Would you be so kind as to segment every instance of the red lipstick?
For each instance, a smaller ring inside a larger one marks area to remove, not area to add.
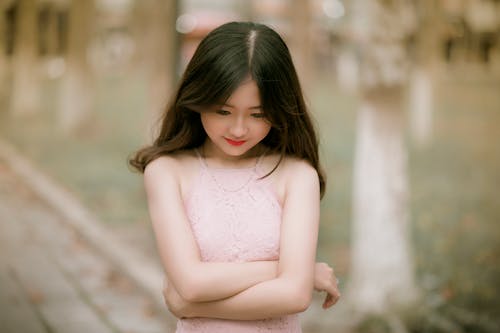
[[[230,144],[234,146],[239,146],[245,143],[247,141],[237,141],[226,138],[224,139]]]

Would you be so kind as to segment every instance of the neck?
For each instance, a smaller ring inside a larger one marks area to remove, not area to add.
[[[226,167],[231,168],[233,167],[240,168],[253,166],[255,163],[255,159],[261,156],[265,152],[266,148],[260,144],[254,147],[242,155],[236,156],[232,156],[225,154],[218,149],[215,145],[207,140],[200,148],[202,156],[207,160],[208,160],[215,166]]]

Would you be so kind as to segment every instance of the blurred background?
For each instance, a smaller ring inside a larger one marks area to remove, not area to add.
[[[332,264],[341,281],[342,301],[330,312],[311,312],[305,324],[311,331],[332,332],[340,320],[355,332],[500,332],[500,324],[500,218],[500,38],[500,0],[144,0],[0,0],[0,139],[14,146],[45,173],[75,194],[102,222],[141,251],[156,256],[140,174],[133,173],[127,166],[127,157],[152,140],[156,123],[198,42],[212,29],[227,21],[252,20],[270,25],[282,35],[290,48],[310,108],[320,134],[322,161],[328,177],[327,195],[323,198],[318,259]]]

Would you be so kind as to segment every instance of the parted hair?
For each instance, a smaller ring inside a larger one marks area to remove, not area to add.
[[[308,161],[316,170],[319,175],[321,198],[324,194],[326,180],[319,161],[318,144],[317,136],[305,103],[301,87],[288,47],[277,32],[265,25],[251,22],[232,22],[224,24],[213,30],[201,41],[185,70],[176,92],[162,116],[159,134],[152,144],[135,152],[129,160],[129,164],[138,171],[143,172],[148,163],[161,156],[181,150],[196,148],[203,144],[207,136],[202,125],[199,113],[210,107],[223,104],[243,81],[250,76],[257,84],[260,95],[262,111],[271,125],[271,130],[261,143],[271,151],[280,154],[279,162],[270,173],[274,171],[285,156],[291,156]]]

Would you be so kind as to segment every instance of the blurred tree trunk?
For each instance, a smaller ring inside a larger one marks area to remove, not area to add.
[[[419,22],[419,27],[416,38],[415,57],[416,61],[412,73],[410,81],[409,98],[409,108],[411,136],[418,147],[424,147],[430,144],[432,139],[434,87],[439,55],[439,39],[441,38],[437,4],[435,0],[422,0],[418,2]]]
[[[39,101],[40,97],[39,86],[38,46],[37,13],[37,0],[19,0],[17,3],[17,9],[13,61],[13,82],[10,107],[11,111],[14,115],[20,115],[33,114],[39,110]]]
[[[359,43],[361,57],[360,74],[361,107],[358,115],[354,173],[353,203],[352,266],[348,297],[356,311],[363,313],[381,314],[388,313],[400,306],[410,305],[416,298],[417,294],[414,278],[414,266],[409,241],[408,183],[407,176],[407,153],[403,138],[404,120],[403,94],[408,78],[408,55],[406,42],[415,29],[412,5],[407,0],[374,0],[366,1],[358,0],[355,7],[354,33]]]
[[[307,0],[293,0],[290,6],[291,14],[291,30],[290,43],[293,60],[303,87],[307,91],[310,83],[312,54],[312,23],[311,2]]]
[[[46,24],[43,29],[44,33],[44,37],[43,41],[45,45],[44,48],[46,52],[46,57],[51,58],[56,57],[59,46],[58,33],[58,24],[57,20],[58,10],[54,4],[50,4],[52,5],[47,6],[47,11]]]
[[[4,113],[5,111],[3,107],[5,101],[7,97],[7,86],[6,82],[8,74],[8,70],[9,66],[7,55],[7,45],[6,26],[7,22],[5,17],[7,8],[6,4],[0,4],[0,109],[0,113]]]
[[[135,14],[136,21],[135,26],[139,57],[144,66],[148,93],[148,100],[146,120],[146,133],[148,142],[155,137],[158,130],[159,125],[158,121],[174,91],[174,87],[177,80],[178,44],[176,28],[176,24],[178,1],[174,0],[143,0],[136,3]]]
[[[89,124],[94,98],[94,93],[92,88],[93,80],[92,70],[89,64],[87,55],[88,47],[90,41],[92,26],[92,18],[94,17],[95,11],[93,0],[84,0],[86,1],[73,0],[70,5],[68,23],[67,43],[66,52],[66,70],[62,79],[59,100],[58,121],[62,130],[67,133],[72,133],[81,130]]]

